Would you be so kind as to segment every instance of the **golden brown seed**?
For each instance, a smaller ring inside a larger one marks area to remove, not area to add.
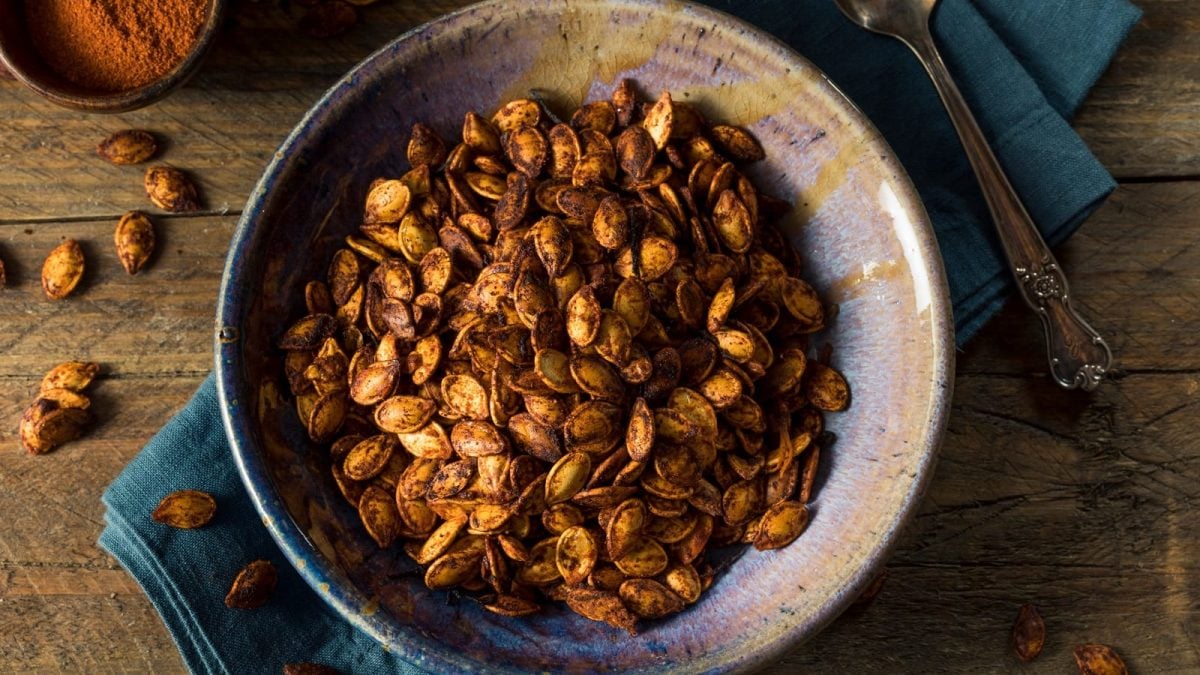
[[[643,618],[656,619],[681,611],[685,605],[682,599],[667,587],[660,583],[651,579],[636,578],[624,581],[619,588],[619,595],[624,604],[634,613]]]
[[[784,306],[790,315],[800,322],[809,332],[817,330],[823,327],[825,318],[823,306],[814,289],[808,284],[802,280],[794,277],[787,277],[780,282],[780,292]]]
[[[620,401],[625,395],[626,386],[617,370],[604,360],[597,357],[587,356],[570,359],[570,371],[574,380],[581,390],[596,399],[602,399]]]
[[[375,405],[391,395],[399,382],[402,366],[398,360],[376,361],[359,371],[352,381],[350,387],[350,397],[356,403],[367,406]]]
[[[436,412],[436,403],[428,399],[412,396],[394,396],[382,401],[376,408],[374,414],[374,421],[381,430],[391,433],[400,434],[406,434],[416,432],[424,427]]]
[[[674,106],[669,92],[664,91],[658,100],[647,112],[642,124],[649,134],[657,150],[663,149],[671,135],[674,123]]]
[[[85,390],[99,373],[101,367],[96,363],[76,361],[68,361],[60,364],[51,369],[44,377],[39,388],[42,392],[54,389],[64,389],[76,392],[81,392]]]
[[[622,126],[629,125],[639,105],[638,97],[634,89],[632,81],[628,79],[622,79],[612,93],[612,100],[618,124]]]
[[[365,481],[374,477],[380,473],[387,464],[395,449],[395,442],[392,437],[386,434],[379,434],[363,440],[351,449],[343,463],[343,470],[346,476],[352,480]]]
[[[434,561],[427,569],[424,580],[427,587],[434,590],[446,589],[463,584],[479,573],[483,551],[481,546],[478,551],[471,549],[447,553]]]
[[[615,143],[615,149],[621,169],[639,180],[645,176],[654,160],[657,149],[655,140],[643,126],[629,126],[618,137]]]
[[[508,437],[500,432],[495,425],[488,421],[474,420],[469,420],[456,423],[452,429],[450,439],[454,450],[462,457],[473,458],[500,454],[508,451],[509,447]]]
[[[63,299],[73,292],[84,274],[85,264],[82,250],[75,240],[68,239],[52,250],[43,263],[41,275],[42,287],[47,297],[56,300]]]
[[[151,159],[157,150],[157,144],[154,136],[144,130],[130,129],[115,132],[101,141],[97,147],[97,154],[104,159],[116,165],[124,165],[139,164]]]
[[[527,616],[538,612],[541,608],[537,603],[520,597],[509,595],[499,595],[492,601],[483,605],[486,610],[503,616],[516,617]]]
[[[618,366],[623,366],[627,363],[632,344],[632,335],[628,326],[618,313],[609,310],[603,310],[594,342],[594,346],[598,354],[606,360]]]
[[[705,397],[693,390],[681,387],[673,390],[668,399],[668,407],[688,421],[696,430],[698,435],[703,438],[714,438],[717,433],[717,420],[716,413],[711,404]]]
[[[347,412],[346,396],[344,391],[333,390],[316,398],[307,420],[307,429],[310,436],[315,442],[325,442],[340,430]]]
[[[541,109],[537,102],[527,99],[517,99],[504,104],[493,116],[491,121],[501,134],[508,134],[514,131],[520,126],[537,127],[541,117]]]
[[[658,279],[667,273],[678,259],[678,248],[671,240],[658,236],[647,236],[641,242],[637,264],[634,263],[632,248],[628,247],[622,249],[614,264],[615,270],[620,277],[625,278],[636,276],[648,282]]]
[[[448,459],[453,455],[454,449],[443,427],[435,421],[429,421],[423,426],[413,432],[397,432],[397,437],[403,448],[415,457],[429,459]]]
[[[726,367],[718,367],[708,378],[699,383],[698,390],[716,409],[722,409],[731,405],[741,397],[743,389],[743,382]]]
[[[38,398],[51,401],[60,408],[70,408],[74,409],[85,410],[90,407],[90,398],[71,390],[61,389],[47,389],[39,391]]]
[[[1074,659],[1081,675],[1128,675],[1128,668],[1113,648],[1106,645],[1093,643],[1077,645],[1073,650]]]
[[[559,277],[566,268],[570,264],[573,252],[573,245],[570,233],[561,220],[553,216],[548,216],[536,222],[531,233],[537,254],[550,278]]]
[[[640,279],[636,277],[630,277],[621,282],[614,293],[613,302],[613,308],[624,321],[632,334],[636,335],[640,333],[650,320],[652,300],[647,285]]]
[[[765,152],[757,140],[746,131],[737,127],[719,124],[712,126],[709,130],[715,142],[727,153],[735,159],[743,161],[758,161],[765,158]]]
[[[668,556],[660,544],[649,537],[641,536],[629,545],[624,555],[612,560],[619,570],[630,577],[653,577],[665,570],[668,564]]]
[[[509,160],[516,169],[530,178],[538,178],[546,164],[549,154],[549,148],[546,139],[536,127],[521,125],[508,134],[506,144],[506,153]]]
[[[722,191],[713,209],[712,218],[714,227],[723,245],[735,253],[744,253],[749,250],[752,243],[753,231],[753,223],[745,205],[733,190],[726,189]]]
[[[804,530],[808,523],[809,513],[807,508],[802,503],[794,501],[780,501],[769,507],[761,517],[756,535],[753,541],[755,548],[761,550],[778,549],[786,546],[796,539]]]
[[[557,350],[547,348],[539,350],[534,356],[534,370],[543,383],[552,391],[567,394],[578,392],[578,388],[570,371],[570,365],[568,357],[563,353]]]
[[[558,124],[551,128],[548,134],[551,177],[557,179],[570,179],[572,175],[578,159],[582,153],[579,140],[574,130],[565,124]]]
[[[693,566],[689,564],[683,564],[672,568],[665,574],[664,579],[666,586],[686,603],[690,604],[698,600],[702,590],[701,579]]]
[[[583,583],[590,574],[598,559],[599,551],[595,537],[587,528],[576,525],[565,530],[558,538],[556,549],[556,565],[565,583],[569,585],[577,585]]]
[[[1045,640],[1045,625],[1044,620],[1032,604],[1026,604],[1021,606],[1011,631],[1010,642],[1015,653],[1020,660],[1027,662],[1033,661],[1041,653]]]
[[[602,317],[601,308],[591,286],[582,286],[571,298],[566,307],[566,330],[572,342],[580,346],[588,346],[594,341],[599,330]]]
[[[622,603],[618,596],[614,593],[579,587],[577,588],[568,587],[565,601],[572,610],[585,617],[595,621],[602,621],[615,627],[625,630],[631,635],[636,635],[636,618]]]
[[[426,291],[441,295],[449,287],[453,272],[453,261],[449,251],[440,247],[435,247],[426,253],[422,259],[419,268],[421,284]]]
[[[561,441],[550,425],[545,424],[537,420],[529,413],[522,413],[510,417],[508,424],[508,429],[518,447],[533,456],[543,461],[555,463],[562,455]]]
[[[411,193],[409,187],[399,180],[385,180],[374,186],[367,195],[364,213],[364,221],[368,223],[398,223],[407,214],[411,200]]]
[[[601,455],[615,448],[622,438],[621,409],[611,403],[600,401],[589,401],[575,408],[568,417],[563,426],[564,443],[568,452],[583,452],[594,455]]]
[[[606,197],[599,202],[591,222],[593,236],[602,247],[611,250],[618,250],[625,246],[628,241],[630,227],[628,214],[619,197],[614,195]]]
[[[447,150],[444,142],[432,128],[419,122],[413,125],[412,132],[407,149],[407,157],[412,167],[427,166],[431,167],[439,165],[445,161],[447,156]]]
[[[447,375],[442,381],[441,386],[443,399],[448,406],[463,416],[477,420],[487,420],[490,416],[490,410],[487,390],[475,377],[469,374]]]
[[[819,410],[833,412],[844,410],[849,405],[849,391],[845,378],[836,370],[826,365],[819,363],[813,363],[808,366],[805,392],[812,405]]]
[[[655,442],[655,419],[644,398],[638,398],[633,406],[627,428],[626,439],[626,447],[630,458],[636,461],[645,461],[649,456]]]
[[[643,501],[636,498],[629,498],[617,505],[614,510],[605,527],[605,537],[608,553],[611,559],[616,559],[621,557],[638,543],[638,539],[648,518],[648,512]]]
[[[197,211],[200,207],[196,186],[186,173],[173,167],[159,165],[148,168],[144,176],[144,187],[147,195],[154,205],[166,211],[177,213]]]
[[[557,504],[568,500],[583,488],[591,471],[591,461],[587,453],[580,452],[571,452],[561,458],[552,466],[546,479],[545,488],[545,495],[546,503],[550,505]]]
[[[371,484],[364,489],[357,505],[360,518],[367,532],[380,548],[386,548],[391,545],[399,533],[401,524],[396,502],[392,495],[378,486]]]
[[[181,529],[192,529],[202,527],[212,520],[216,510],[216,502],[210,494],[196,490],[180,490],[169,494],[162,499],[152,513],[152,518],[157,522]]]
[[[799,387],[807,367],[807,359],[802,350],[792,349],[787,349],[780,354],[778,359],[767,371],[764,377],[759,381],[758,386],[765,396],[784,396],[794,393]]]
[[[541,540],[530,550],[529,561],[517,571],[517,580],[522,583],[534,586],[546,586],[562,578],[556,564],[557,542],[557,536]]]
[[[495,154],[501,151],[499,135],[492,123],[473,111],[466,113],[462,135],[465,146],[477,152],[488,154]]]
[[[227,607],[239,609],[255,609],[267,604],[277,584],[277,573],[273,564],[266,560],[257,560],[250,563],[238,573],[225,599],[225,603]]]

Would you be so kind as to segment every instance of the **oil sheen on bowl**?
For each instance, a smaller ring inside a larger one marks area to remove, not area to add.
[[[785,653],[836,617],[872,578],[920,500],[945,423],[952,379],[953,338],[947,289],[931,228],[911,183],[875,129],[813,65],[772,38],[725,15],[702,7],[645,0],[528,0],[479,4],[412,31],[374,54],[330,90],[286,139],[252,195],[231,245],[217,319],[216,363],[227,431],[248,490],[286,556],[320,595],[354,624],[417,665],[439,671],[723,671],[749,669]],[[852,384],[852,407],[827,419],[838,439],[823,460],[810,528],[792,545],[779,551],[748,551],[721,575],[700,601],[676,616],[643,625],[636,638],[553,605],[540,615],[516,620],[491,614],[474,603],[424,588],[416,566],[397,548],[380,554],[332,483],[325,452],[309,442],[283,392],[280,354],[273,345],[289,321],[303,314],[303,281],[321,275],[344,236],[359,226],[366,187],[374,177],[404,173],[407,131],[416,120],[432,124],[445,139],[458,138],[466,110],[493,111],[499,103],[540,89],[563,110],[609,94],[622,77],[632,78],[652,97],[664,88],[712,118],[747,127],[764,145],[768,158],[748,170],[760,188],[796,204],[784,227],[805,258],[806,276],[841,309],[829,329],[813,342],[835,344],[834,362]]]

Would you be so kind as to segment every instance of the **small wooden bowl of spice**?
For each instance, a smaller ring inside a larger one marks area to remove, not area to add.
[[[142,107],[156,101],[186,81],[196,70],[214,40],[228,0],[0,0],[0,61],[21,82],[59,105],[89,112],[120,112]]]

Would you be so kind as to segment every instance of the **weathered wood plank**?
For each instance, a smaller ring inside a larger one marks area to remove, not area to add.
[[[110,595],[0,598],[0,672],[16,674],[69,673],[94,673],[100,675],[138,675],[148,673],[187,673],[176,648],[150,603],[140,593]]]
[[[861,672],[871,669],[893,672],[1072,672],[1070,648],[1084,641],[1107,642],[1122,652],[1134,672],[1196,672],[1200,666],[1200,606],[1194,601],[1200,591],[1200,522],[1190,515],[1200,492],[1195,479],[1200,473],[1200,376],[1192,375],[1133,375],[1098,390],[1091,402],[1065,401],[1031,377],[959,376],[954,412],[935,476],[921,509],[889,564],[890,578],[876,602],[866,612],[852,612],[784,661],[777,673],[796,666],[827,672]],[[1027,601],[1038,605],[1049,626],[1045,653],[1032,667],[1019,666],[1005,644],[1018,607]]]
[[[140,167],[111,167],[94,155],[94,145],[110,131],[134,125],[158,132],[168,143],[159,159],[192,171],[200,183],[207,208],[214,212],[240,209],[271,154],[308,107],[352,65],[407,29],[444,12],[469,4],[464,0],[383,3],[362,10],[362,23],[340,37],[320,41],[300,35],[294,27],[299,7],[287,14],[277,3],[241,3],[200,74],[187,87],[147,109],[113,116],[86,115],[57,108],[10,80],[0,80],[0,155],[6,166],[0,177],[0,222],[112,216],[131,208],[150,208],[142,192]],[[1189,2],[1154,0],[1143,3],[1147,15],[1079,117],[1078,127],[1108,167],[1120,176],[1200,174],[1200,90],[1200,4]],[[402,141],[405,131],[397,129],[397,139],[380,139]]]
[[[1143,18],[1122,47],[1110,68],[1100,80],[1074,121],[1074,125],[1105,166],[1119,178],[1154,176],[1200,176],[1200,120],[1195,113],[1200,103],[1200,4],[1186,0],[1139,0],[1135,3],[1144,10]]]
[[[113,375],[134,373],[163,375],[204,372],[212,368],[211,337],[217,294],[228,242],[237,221],[233,216],[155,218],[157,250],[148,267],[135,276],[128,275],[117,260],[113,240],[116,219],[29,225],[0,225],[0,255],[8,270],[9,284],[0,294],[0,378],[37,376],[64,359],[88,359],[98,361]],[[78,240],[85,253],[86,273],[79,289],[65,300],[51,301],[45,297],[40,284],[40,269],[45,256],[66,237]]]
[[[1111,198],[1057,253],[1070,281],[1075,301],[1114,350],[1116,367],[1125,371],[1200,371],[1200,246],[1196,234],[1196,213],[1200,206],[1200,181],[1121,185]],[[1041,328],[1034,314],[1016,299],[967,346],[958,368],[964,372],[1045,374],[1046,368]]]

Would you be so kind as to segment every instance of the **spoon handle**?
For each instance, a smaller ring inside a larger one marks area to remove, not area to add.
[[[1112,364],[1111,351],[1103,339],[1072,306],[1067,281],[1057,261],[1039,233],[984,137],[973,115],[950,75],[929,32],[925,30],[913,39],[905,41],[925,67],[948,112],[974,171],[994,221],[1011,269],[1023,299],[1039,316],[1045,333],[1050,369],[1055,381],[1064,388],[1092,390],[1099,384]]]

